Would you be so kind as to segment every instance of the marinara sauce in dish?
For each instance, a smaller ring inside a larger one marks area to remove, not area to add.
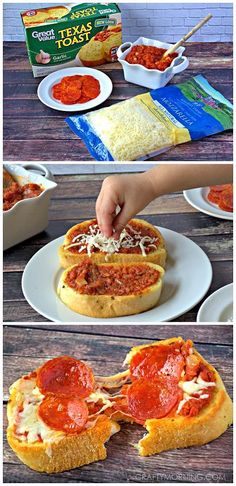
[[[6,211],[10,209],[19,201],[39,196],[43,191],[44,189],[40,186],[38,184],[30,183],[20,186],[17,182],[13,182],[11,185],[3,190],[3,210]]]
[[[139,293],[148,287],[157,283],[159,276],[159,272],[155,269],[147,265],[143,265],[137,264],[126,266],[121,265],[117,267],[106,265],[98,266],[88,261],[79,265],[68,271],[66,279],[67,285],[83,294],[94,295],[115,295],[119,296],[126,295],[134,295]]]
[[[155,69],[160,71],[164,71],[168,66],[169,68],[174,58],[178,57],[178,53],[175,52],[162,59],[163,56],[167,49],[159,48],[153,46],[137,45],[132,47],[130,52],[127,55],[125,59],[129,64],[139,64],[143,66],[148,69]]]
[[[94,77],[90,75],[74,75],[70,76],[66,76],[61,79],[59,83],[55,84],[52,88],[52,94],[54,98],[64,104],[80,104],[85,103],[91,100],[96,98],[100,93],[100,84],[98,80]]]

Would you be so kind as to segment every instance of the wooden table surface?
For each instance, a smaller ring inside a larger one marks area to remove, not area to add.
[[[186,326],[182,325],[136,326],[102,326],[52,325],[4,326],[4,404],[8,398],[8,388],[16,379],[41,365],[47,359],[64,354],[73,355],[83,360],[93,367],[95,374],[107,374],[107,368],[112,373],[122,370],[122,362],[130,347],[179,335],[186,339],[190,338],[194,341],[199,352],[220,372],[228,392],[232,397],[232,325],[199,326],[195,325]],[[232,462],[233,436],[231,427],[219,438],[205,446],[168,451],[155,456],[141,458],[132,446],[143,436],[143,429],[136,425],[123,424],[121,431],[113,436],[107,445],[107,459],[78,469],[51,475],[37,473],[24,466],[17,458],[4,439],[4,482],[39,482],[43,483],[96,482],[192,482],[196,483],[207,482],[213,483],[224,482],[232,482]],[[6,427],[6,417],[4,413],[4,431]]]
[[[4,274],[3,278],[4,288],[4,322],[41,321],[46,321],[46,319],[33,310],[25,300],[21,288],[22,273],[28,261],[39,249],[54,239],[64,234],[73,225],[83,220],[95,218],[95,203],[102,181],[107,175],[94,175],[64,175],[54,177],[58,185],[53,195],[49,212],[49,225],[46,231],[4,252]],[[211,217],[199,212],[190,206],[185,200],[182,193],[177,193],[158,198],[154,201],[141,212],[140,216],[153,224],[179,232],[190,238],[204,250],[210,259],[213,267],[213,280],[207,296],[221,287],[232,282],[232,271],[233,267],[232,258],[232,222]],[[196,321],[197,312],[200,306],[201,302],[176,320],[183,322]]]
[[[64,120],[70,113],[55,111],[42,104],[37,97],[37,87],[42,78],[34,79],[31,70],[28,60],[25,43],[21,42],[4,42],[4,161],[11,161],[48,161],[67,160],[76,161],[93,160],[82,142],[69,128]],[[177,83],[182,82],[198,74],[205,76],[211,84],[230,100],[232,100],[232,43],[194,43],[188,42],[186,48],[186,54],[189,58],[190,64],[187,70],[175,76],[172,82]],[[195,160],[221,160],[225,161],[232,160],[232,131],[227,131],[198,141],[182,144],[151,160],[184,160],[188,161]],[[114,88],[110,97],[101,107],[109,106],[120,101],[145,92],[147,89],[125,82],[121,65],[119,63],[103,65],[101,68],[112,80]]]

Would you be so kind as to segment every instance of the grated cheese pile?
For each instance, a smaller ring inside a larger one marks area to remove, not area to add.
[[[139,247],[143,256],[146,257],[146,249],[149,248],[157,249],[158,237],[151,237],[146,235],[142,236],[141,232],[136,231],[128,224],[126,228],[134,235],[132,235],[125,229],[121,232],[119,240],[117,240],[112,237],[108,238],[102,234],[97,224],[96,224],[89,227],[88,233],[82,233],[74,237],[71,244],[65,246],[66,250],[76,246],[80,247],[78,251],[80,253],[86,249],[89,257],[91,256],[91,249],[96,248],[104,253],[111,254],[118,253],[121,248],[129,249]]]
[[[170,146],[174,145],[175,139],[173,130],[155,116],[153,112],[147,109],[146,105],[142,103],[139,96],[132,98],[102,109],[92,112],[86,116],[93,129],[97,135],[108,149],[114,160],[120,161],[127,160],[135,160],[143,158],[144,154],[149,154]],[[146,97],[150,98],[150,95],[147,93],[142,96],[143,101],[146,101]]]

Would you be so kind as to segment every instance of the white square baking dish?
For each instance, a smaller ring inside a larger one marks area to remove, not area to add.
[[[134,43],[128,42],[123,43],[118,49],[117,54],[118,59],[122,66],[123,67],[124,77],[126,81],[151,89],[157,89],[163,87],[172,79],[174,75],[181,72],[187,68],[189,64],[187,57],[183,56],[184,47],[179,47],[176,51],[179,55],[172,62],[170,66],[163,71],[160,71],[156,69],[149,69],[139,64],[130,64],[125,59],[128,53],[129,53],[133,46],[138,45],[153,46],[165,49],[169,49],[173,44],[164,43],[160,41],[146,38],[144,37],[139,37]]]
[[[51,196],[57,186],[51,173],[45,166],[36,163],[34,164],[27,163],[22,165],[4,164],[4,166],[7,171],[14,179],[20,185],[31,183],[35,183],[42,186],[44,190],[39,196],[30,199],[26,199],[19,201],[10,209],[3,212],[3,249],[5,250],[45,230],[48,224],[48,210]],[[35,173],[31,170],[36,170],[41,173]]]

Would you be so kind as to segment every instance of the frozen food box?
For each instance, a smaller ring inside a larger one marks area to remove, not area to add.
[[[101,65],[108,62],[112,62],[117,60],[117,52],[118,48],[122,43],[122,34],[121,13],[119,7],[114,3],[109,4],[95,3],[87,3],[85,4],[68,4],[32,10],[21,12],[21,16],[24,27],[29,60],[31,64],[34,77],[42,77],[54,71],[68,67],[80,65],[90,67]]]

